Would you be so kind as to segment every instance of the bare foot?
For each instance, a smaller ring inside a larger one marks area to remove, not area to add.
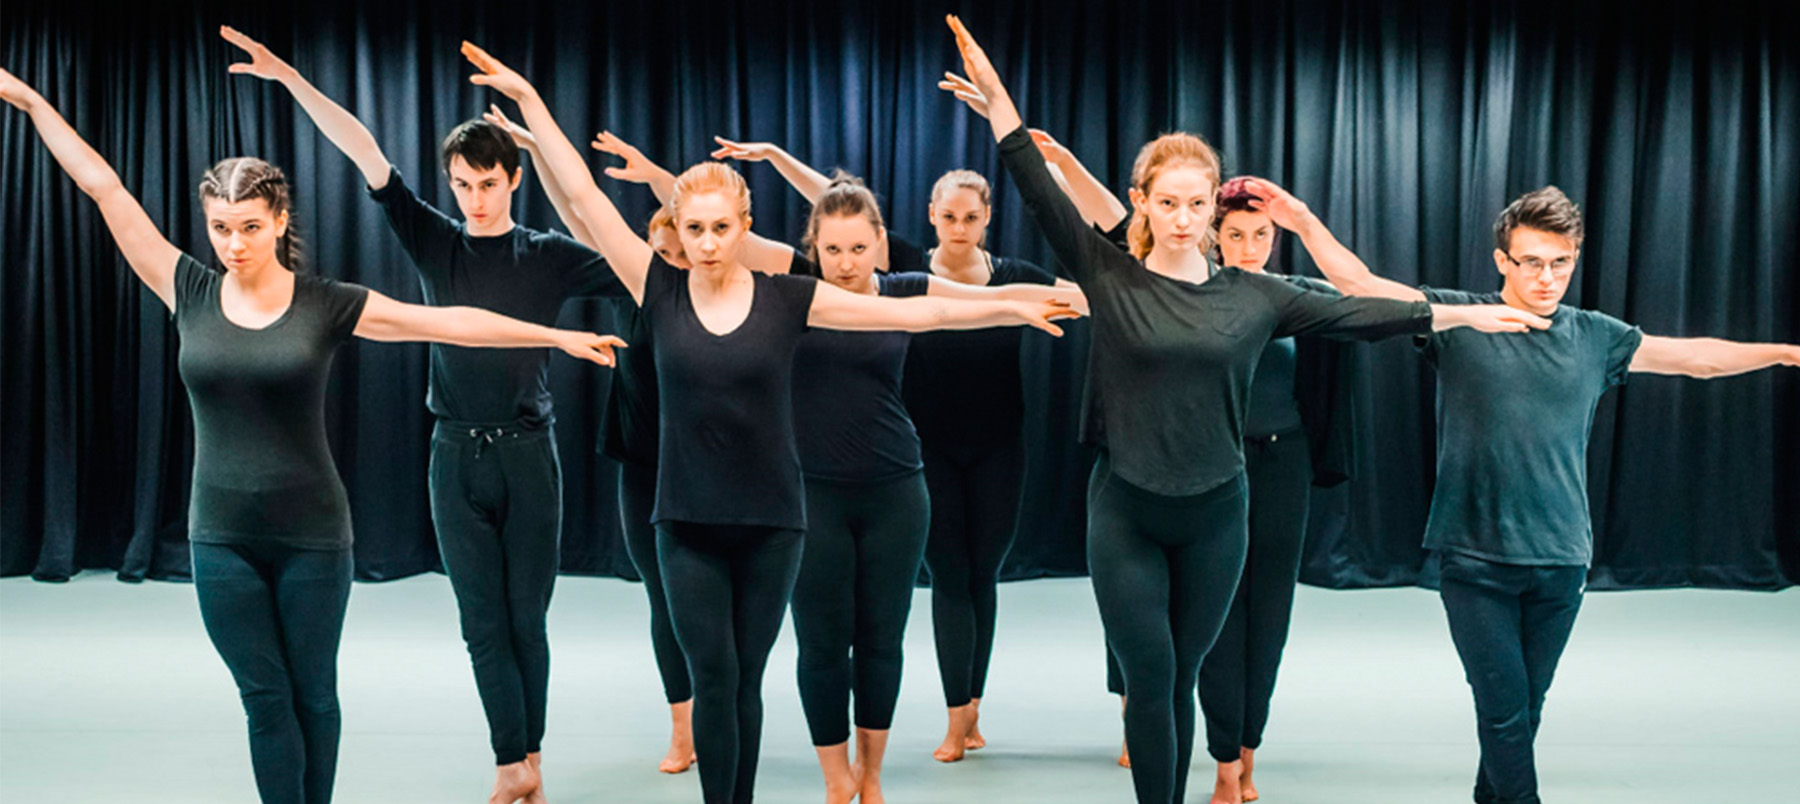
[[[527,760],[505,765],[501,765],[496,768],[496,779],[493,791],[490,795],[489,804],[513,804],[539,787],[541,783],[541,777]]]
[[[692,699],[671,705],[672,730],[668,751],[658,766],[659,771],[669,774],[677,774],[686,771],[696,760],[692,728]]]
[[[1240,779],[1243,772],[1243,766],[1241,760],[1228,763],[1218,763],[1216,779],[1211,804],[1243,804],[1243,799]]]
[[[541,751],[528,754],[526,762],[538,775],[539,783],[523,800],[528,804],[548,804],[548,799],[544,789],[541,762]]]
[[[1252,780],[1254,762],[1253,755],[1255,750],[1247,748],[1240,748],[1240,761],[1243,767],[1243,771],[1240,778],[1243,800],[1245,802],[1253,802],[1259,799],[1259,795]]]
[[[830,746],[815,746],[825,784],[827,804],[848,804],[857,797],[861,789],[860,768],[852,766],[849,759],[848,742]]]
[[[963,759],[967,746],[968,735],[974,722],[975,715],[972,705],[948,708],[949,723],[944,741],[933,753],[933,757],[941,762],[955,762]]]
[[[968,751],[984,748],[987,744],[984,737],[980,734],[978,725],[979,721],[979,714],[980,698],[971,699],[970,707],[973,711],[973,716],[970,723],[968,735],[965,739],[965,747]]]

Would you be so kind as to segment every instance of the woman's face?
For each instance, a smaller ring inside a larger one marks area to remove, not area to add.
[[[676,229],[665,227],[657,227],[650,234],[649,243],[659,257],[672,266],[683,269],[691,268],[682,244],[681,238]]]
[[[929,206],[930,218],[935,229],[939,248],[947,251],[960,252],[979,247],[983,241],[990,219],[988,206],[982,202],[980,194],[972,188],[955,188],[945,193]]]
[[[1146,216],[1156,249],[1179,251],[1203,246],[1212,221],[1216,187],[1207,173],[1197,166],[1181,165],[1167,168],[1159,172],[1145,192],[1132,188],[1131,199],[1137,211]]]
[[[1226,214],[1219,226],[1219,247],[1223,265],[1256,272],[1263,271],[1270,257],[1276,238],[1275,226],[1267,213],[1247,210],[1237,210]]]
[[[691,269],[715,270],[737,263],[739,249],[747,233],[750,222],[742,212],[737,199],[723,193],[708,192],[684,199],[677,215],[677,225],[680,242]]]
[[[844,288],[860,291],[866,288],[876,267],[876,258],[886,233],[879,229],[863,214],[848,215],[823,217],[818,221],[814,241],[821,273],[825,280]]]
[[[272,212],[266,199],[258,197],[230,203],[218,198],[207,198],[203,205],[210,240],[216,254],[227,270],[234,271],[265,265],[274,260],[280,238],[285,235],[288,219],[286,212],[277,215]]]

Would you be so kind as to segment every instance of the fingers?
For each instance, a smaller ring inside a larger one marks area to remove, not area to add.
[[[497,60],[481,48],[466,40],[461,43],[460,51],[465,58],[484,72],[491,75],[499,71],[501,65]]]
[[[246,50],[251,50],[259,46],[259,43],[229,25],[221,25],[220,32],[222,38],[234,45]]]
[[[228,72],[235,74],[250,74],[254,72],[254,65],[247,63],[234,63],[228,66]]]

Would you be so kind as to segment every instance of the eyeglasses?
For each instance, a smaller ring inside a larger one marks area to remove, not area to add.
[[[1565,278],[1572,274],[1575,266],[1576,259],[1572,256],[1559,257],[1552,261],[1546,262],[1536,257],[1527,257],[1522,260],[1513,257],[1510,253],[1502,250],[1508,260],[1534,274],[1539,273],[1548,268],[1556,278]]]

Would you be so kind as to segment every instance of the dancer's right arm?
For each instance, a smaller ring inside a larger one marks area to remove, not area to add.
[[[1029,133],[1048,164],[1059,171],[1064,178],[1060,184],[1087,222],[1103,231],[1112,230],[1128,217],[1129,212],[1125,205],[1065,147],[1045,131],[1030,128]]]
[[[606,175],[617,180],[646,184],[662,205],[672,204],[677,176],[647,158],[639,149],[609,131],[602,131],[597,135],[590,147],[625,160],[625,165],[605,168]],[[746,234],[740,254],[741,262],[752,271],[772,275],[789,273],[795,257],[795,250],[788,245],[768,239],[752,231]]]
[[[26,112],[52,155],[83,192],[96,202],[116,242],[135,273],[170,309],[174,309],[174,273],[181,252],[164,237],[136,199],[127,191],[116,173],[97,152],[91,148],[41,95],[4,69],[0,69],[0,99]]]
[[[525,123],[537,138],[545,169],[553,172],[576,214],[581,217],[603,255],[635,301],[642,302],[647,273],[654,251],[646,241],[635,233],[610,200],[600,191],[580,153],[568,139],[535,89],[521,76],[475,45],[464,41],[461,53],[482,72],[470,77],[472,83],[496,89],[518,103]]]
[[[371,190],[379,190],[386,186],[391,176],[391,165],[372,134],[355,116],[322,93],[287,63],[262,44],[229,26],[221,26],[220,35],[229,42],[245,51],[252,60],[247,63],[234,63],[228,68],[230,72],[275,81],[285,87],[326,137],[356,165]]]
[[[1263,179],[1250,179],[1245,188],[1257,199],[1251,202],[1251,208],[1266,212],[1274,223],[1296,234],[1322,272],[1335,288],[1346,295],[1395,299],[1403,301],[1421,301],[1426,299],[1424,292],[1412,286],[1376,275],[1355,253],[1341,244],[1304,202],[1273,183]]]
[[[722,160],[731,159],[742,161],[768,161],[810,204],[816,204],[830,186],[831,179],[774,144],[765,142],[738,142],[715,136],[715,141],[721,146],[711,154],[713,158]]]

